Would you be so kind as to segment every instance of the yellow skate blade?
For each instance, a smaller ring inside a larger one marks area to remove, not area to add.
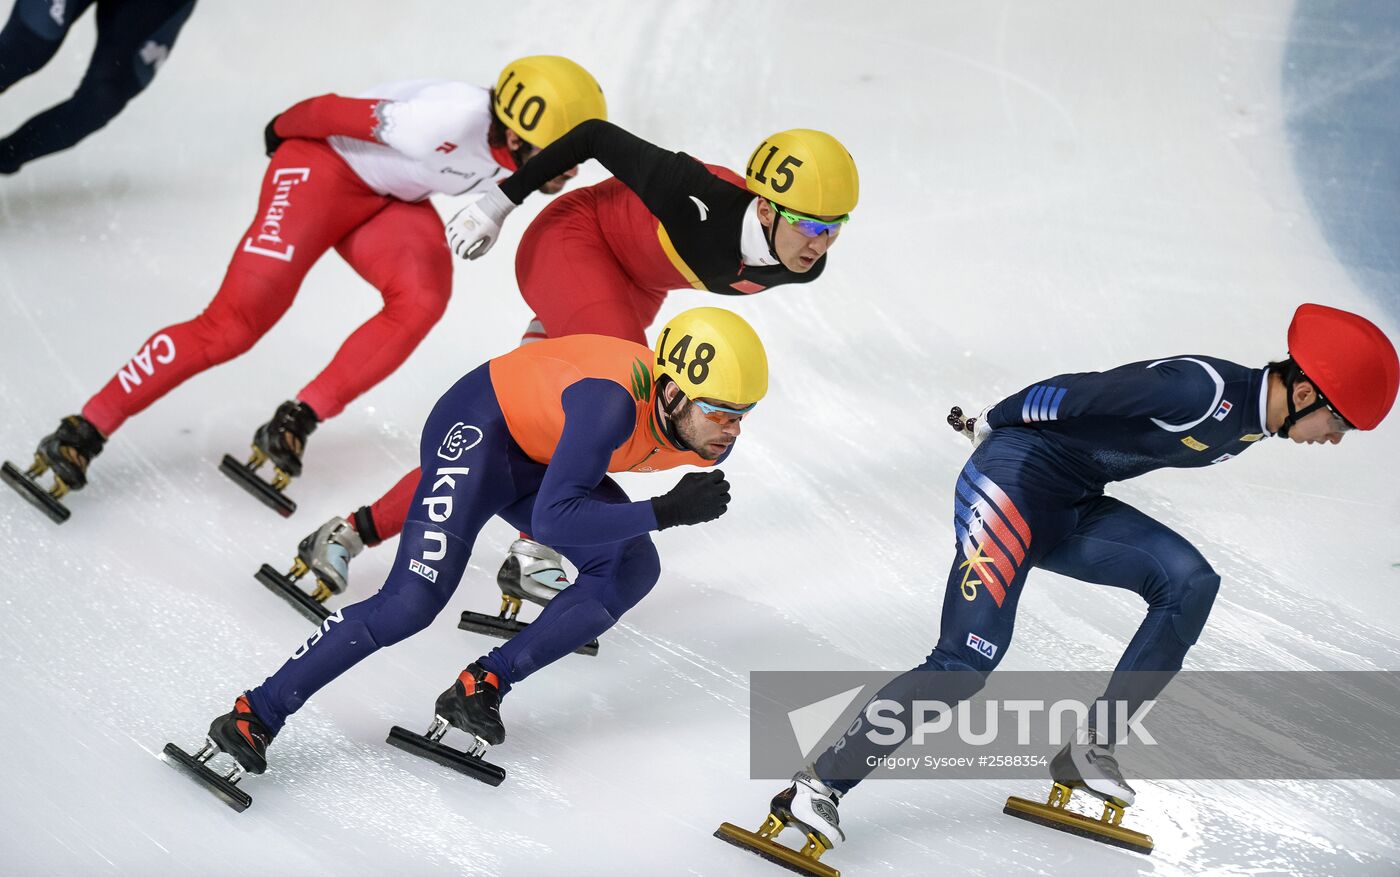
[[[793,849],[732,824],[725,822],[714,832],[714,836],[729,843],[752,852],[776,864],[795,872],[816,877],[840,877],[839,871]]]
[[[1003,810],[1005,814],[1030,821],[1054,829],[1077,835],[1139,853],[1150,854],[1154,848],[1153,839],[1148,835],[1069,811],[1063,807],[1013,796],[1008,798]]]

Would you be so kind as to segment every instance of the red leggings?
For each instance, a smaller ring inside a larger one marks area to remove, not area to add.
[[[339,414],[345,405],[392,373],[410,354],[444,312],[451,290],[451,259],[437,212],[426,202],[410,203],[373,193],[323,141],[293,139],[277,150],[264,179],[256,216],[236,251],[216,296],[197,318],[158,330],[83,409],[83,414],[105,436],[193,375],[242,354],[271,329],[290,306],[308,269],[331,247],[383,295],[384,307],[348,337],[328,366],[296,395],[323,420]]]
[[[625,271],[602,236],[597,213],[593,209],[588,189],[557,199],[532,222],[522,238],[516,257],[517,280],[524,300],[533,308],[546,337],[553,338],[576,334],[601,334],[647,344],[646,331],[665,299],[667,291],[642,287]],[[404,475],[387,493],[369,507],[378,537],[385,540],[400,533],[419,480],[418,468]],[[526,341],[536,339],[528,331]]]

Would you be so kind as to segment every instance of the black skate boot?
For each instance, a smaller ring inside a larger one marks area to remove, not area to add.
[[[365,544],[357,530],[344,518],[334,517],[300,542],[290,570],[284,575],[268,564],[263,564],[255,575],[256,579],[273,591],[286,599],[304,615],[319,626],[330,614],[323,604],[330,596],[344,592],[347,584],[350,561],[364,550]],[[295,584],[309,572],[313,574],[317,584],[310,594]]]
[[[453,685],[436,700],[434,720],[425,735],[414,734],[398,726],[392,727],[387,743],[459,771],[494,786],[504,781],[505,771],[499,766],[483,761],[488,746],[501,744],[505,738],[505,730],[499,712],[499,685],[496,676],[473,663],[463,671]],[[451,726],[474,736],[473,745],[465,752],[453,749],[439,742]]]
[[[284,495],[283,491],[302,471],[302,458],[307,438],[314,432],[319,421],[314,411],[302,401],[288,401],[281,404],[271,420],[255,431],[252,454],[246,464],[240,464],[230,455],[225,455],[220,465],[220,470],[269,507],[286,517],[295,511],[296,503]],[[257,476],[256,469],[269,460],[273,466],[273,479],[269,482]]]
[[[1150,854],[1155,846],[1152,837],[1121,826],[1124,810],[1135,802],[1135,792],[1122,776],[1111,746],[1091,739],[1089,743],[1070,742],[1051,761],[1052,788],[1045,804],[1014,796],[1008,799],[1003,809],[1004,813],[1049,827],[1141,853]],[[1082,790],[1103,801],[1103,814],[1098,820],[1068,810],[1066,806],[1075,790]]]
[[[512,545],[497,575],[497,583],[502,592],[500,611],[494,616],[468,610],[463,611],[458,625],[460,629],[510,640],[530,625],[517,619],[524,600],[543,607],[570,584],[561,555],[553,549],[522,535]],[[599,642],[595,639],[576,648],[575,653],[594,656],[598,654]]]
[[[251,805],[251,797],[235,786],[244,774],[260,775],[266,771],[266,750],[273,736],[252,710],[246,695],[240,695],[231,712],[217,718],[211,723],[205,744],[197,753],[191,755],[172,743],[167,743],[163,751],[167,760],[240,812]],[[235,763],[226,774],[217,773],[206,764],[218,753],[225,753],[233,757]]]
[[[101,453],[106,440],[93,424],[80,415],[71,415],[63,419],[56,431],[40,440],[33,464],[23,472],[7,460],[0,469],[0,478],[57,523],[65,522],[72,512],[59,501],[69,492],[82,489],[86,484],[86,471],[91,460]],[[46,491],[39,485],[37,478],[50,469],[53,474],[53,485]]]
[[[820,857],[845,840],[837,811],[840,794],[822,783],[810,769],[795,774],[792,784],[772,799],[768,816],[757,832],[751,832],[727,822],[723,823],[713,836],[758,855],[795,872],[823,877],[838,877],[836,870],[818,861]],[[798,851],[777,842],[776,838],[787,827],[795,828],[806,837],[804,846]]]

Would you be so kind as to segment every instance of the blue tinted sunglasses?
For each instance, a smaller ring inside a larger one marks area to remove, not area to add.
[[[694,403],[708,420],[721,425],[734,421],[740,421],[755,408],[757,402],[740,409],[730,408],[712,404],[695,399]]]

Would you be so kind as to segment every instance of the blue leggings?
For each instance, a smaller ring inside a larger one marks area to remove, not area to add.
[[[273,733],[314,693],[376,650],[400,641],[426,628],[446,605],[465,572],[477,533],[496,514],[518,529],[527,531],[545,466],[528,458],[511,437],[491,384],[487,365],[466,375],[441,398],[426,421],[420,450],[422,475],[402,533],[397,555],[384,586],[375,594],[336,613],[274,674],[248,694],[253,709]],[[502,691],[602,634],[653,588],[661,573],[658,555],[648,536],[587,547],[554,546],[579,568],[577,580],[553,599],[527,629],[479,660],[501,680]],[[627,496],[613,480],[604,477],[591,496],[606,502],[628,502]],[[453,677],[443,676],[443,689]]]
[[[1204,558],[1185,538],[1125,503],[1077,485],[1036,449],[1036,442],[995,433],[971,456],[957,479],[954,506],[956,553],[946,586],[939,639],[933,652],[917,668],[889,682],[872,700],[893,700],[909,711],[916,700],[934,700],[954,705],[979,691],[1010,645],[1017,603],[1028,571],[1034,566],[1087,582],[1131,589],[1147,602],[1146,616],[1118,663],[1103,700],[1126,703],[1128,714],[1160,692],[1202,632],[1221,580]],[[817,774],[838,791],[848,791],[870,772],[868,758],[893,754],[900,745],[876,745],[865,736],[870,727],[862,715],[837,745],[823,753],[815,764]],[[1101,732],[1111,738],[1112,724]]]
[[[131,99],[149,85],[169,53],[182,26],[193,11],[195,0],[97,0],[97,41],[88,70],[71,98],[30,119],[10,136],[0,141],[0,172],[13,173],[28,161],[71,147],[115,117]],[[56,53],[74,21],[93,4],[93,0],[16,0],[10,19],[0,33],[0,92],[43,67]]]

